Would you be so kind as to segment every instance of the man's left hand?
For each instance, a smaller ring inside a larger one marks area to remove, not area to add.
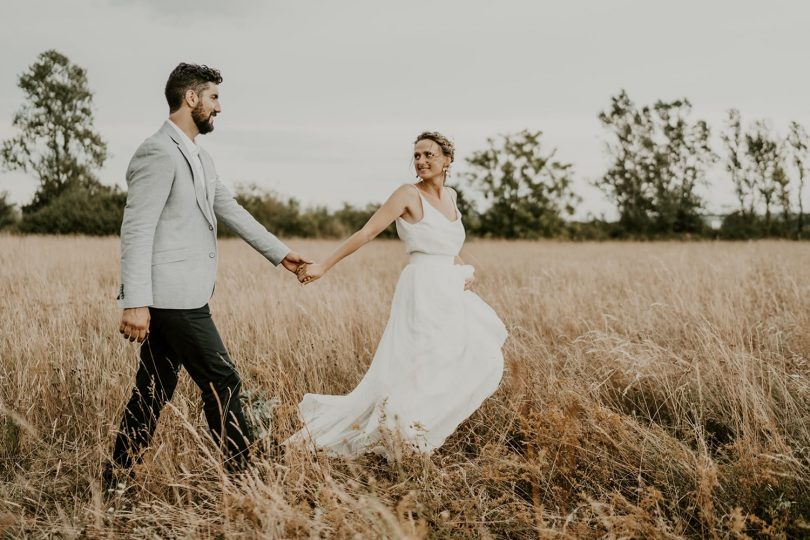
[[[312,264],[314,261],[302,256],[292,250],[281,262],[285,269],[289,271],[294,274],[297,274],[298,270],[301,265],[308,264]]]

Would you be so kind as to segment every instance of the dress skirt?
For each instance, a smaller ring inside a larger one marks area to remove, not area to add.
[[[338,455],[356,455],[375,450],[380,441],[383,426],[419,451],[428,453],[437,448],[498,388],[504,368],[502,348],[507,336],[506,328],[493,309],[473,292],[464,290],[465,279],[473,274],[472,266],[453,265],[453,256],[414,254],[401,274],[396,287],[388,321],[369,369],[355,389],[346,395],[306,394],[299,405],[299,414],[305,426],[285,443],[305,442]]]

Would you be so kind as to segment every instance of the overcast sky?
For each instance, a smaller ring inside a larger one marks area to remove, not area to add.
[[[96,125],[112,154],[101,173],[103,182],[124,185],[124,172],[130,156],[143,139],[155,132],[168,114],[162,90],[169,72],[180,61],[209,64],[222,70],[221,100],[223,108],[214,132],[198,140],[212,154],[225,183],[253,182],[310,204],[382,202],[399,184],[413,180],[408,164],[415,135],[426,129],[441,131],[456,141],[458,170],[465,156],[485,145],[486,137],[528,128],[542,130],[548,148],[557,147],[559,158],[574,163],[577,190],[584,199],[579,214],[611,215],[610,204],[588,183],[605,170],[604,134],[596,115],[609,104],[610,97],[624,87],[637,104],[688,96],[694,106],[693,117],[707,119],[717,133],[726,108],[739,107],[746,122],[767,117],[783,133],[791,119],[810,127],[809,5],[801,2],[600,0],[563,2],[451,0],[392,2],[376,0],[278,2],[274,0],[2,0],[0,14],[0,140],[14,135],[10,119],[23,101],[16,79],[44,50],[55,48],[86,69],[95,97]],[[710,211],[729,210],[734,204],[731,186],[721,167],[717,167],[707,194]],[[37,181],[22,174],[0,172],[0,191],[7,190],[15,202],[29,202]]]

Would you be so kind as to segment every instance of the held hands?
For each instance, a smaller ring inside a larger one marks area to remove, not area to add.
[[[472,290],[475,279],[474,276],[469,276],[471,277],[466,278],[464,284],[464,289],[465,291],[470,290]]]
[[[310,259],[300,255],[295,252],[291,252],[281,261],[284,268],[296,275],[300,283],[305,284],[320,278],[325,272],[324,265],[316,264]]]
[[[302,265],[297,272],[298,280],[303,284],[308,284],[322,277],[326,272],[325,267],[321,264],[312,263],[314,264],[310,264]]]
[[[123,336],[131,342],[138,341],[139,343],[143,342],[149,332],[150,314],[148,307],[139,307],[135,308],[127,308],[123,310],[122,318],[119,327],[119,331]]]
[[[292,250],[287,255],[281,262],[281,263],[285,269],[297,275],[303,267],[314,262],[308,258],[300,255]]]

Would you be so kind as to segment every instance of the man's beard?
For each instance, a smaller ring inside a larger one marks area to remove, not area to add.
[[[213,119],[213,112],[207,116],[201,102],[192,110],[192,118],[200,134],[206,134],[214,130]]]

